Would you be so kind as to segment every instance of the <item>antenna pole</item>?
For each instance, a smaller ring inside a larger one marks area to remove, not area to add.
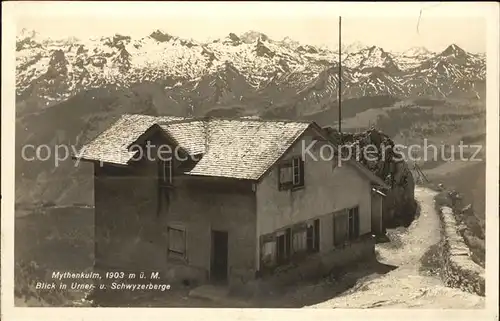
[[[342,113],[341,104],[342,86],[342,82],[341,77],[342,76],[341,61],[341,16],[339,16],[339,48],[338,75],[338,129],[339,133],[341,133]]]

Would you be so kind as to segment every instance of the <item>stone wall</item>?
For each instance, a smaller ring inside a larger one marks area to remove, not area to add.
[[[442,277],[445,284],[450,287],[458,288],[465,291],[483,296],[485,295],[485,273],[484,269],[473,261],[470,256],[470,251],[463,239],[458,233],[456,221],[452,209],[448,207],[444,206],[439,209],[442,231],[442,239],[440,249],[441,263],[443,272]]]
[[[359,262],[375,259],[375,241],[371,234],[367,234],[341,247],[336,248],[327,252],[321,252],[309,255],[299,262],[294,262],[280,267],[271,274],[266,275],[248,283],[245,287],[240,289],[248,294],[258,295],[275,291],[277,289],[292,285],[298,282],[318,279],[330,275],[335,269],[348,267]]]

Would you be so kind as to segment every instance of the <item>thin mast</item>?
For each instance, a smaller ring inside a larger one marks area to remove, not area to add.
[[[342,49],[341,42],[341,16],[339,16],[339,48],[338,75],[338,129],[339,133],[341,133],[342,113],[341,104],[342,86],[342,82],[341,78],[342,74],[341,63],[341,47]]]

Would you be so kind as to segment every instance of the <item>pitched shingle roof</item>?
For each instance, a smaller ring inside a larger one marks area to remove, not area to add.
[[[284,154],[289,147],[293,144],[310,125],[310,123],[300,122],[261,121],[255,120],[223,120],[213,119],[208,121],[207,142],[207,151],[189,174],[194,175],[226,177],[245,179],[257,179]]]
[[[91,142],[83,147],[75,157],[82,159],[122,165],[127,165],[135,153],[127,149],[133,143],[152,126],[156,124],[168,135],[172,137],[182,148],[192,155],[204,154],[202,158],[188,174],[192,175],[226,177],[242,179],[257,179],[272,165],[279,159],[291,144],[309,127],[310,123],[304,122],[278,121],[268,121],[248,119],[227,120],[219,119],[190,119],[178,117],[158,117],[142,115],[124,115],[108,129]]]
[[[209,176],[257,180],[263,175],[312,124],[308,122],[288,121],[270,121],[250,119],[194,119],[165,116],[160,117],[141,115],[124,115],[108,129],[91,142],[83,147],[75,157],[81,159],[121,165],[127,165],[135,154],[127,149],[136,141],[152,126],[157,125],[186,151],[192,155],[203,155],[193,168],[185,174],[203,176]],[[353,165],[357,168],[373,182],[380,184],[386,184],[362,165],[353,160]]]
[[[88,144],[83,146],[76,157],[87,160],[91,160],[122,165],[126,165],[134,155],[135,153],[128,150],[128,146],[134,142],[149,128],[154,124],[158,122],[173,121],[183,119],[179,117],[159,117],[144,115],[127,114],[123,116],[110,127]]]
[[[159,125],[164,131],[175,139],[189,154],[194,155],[202,154],[205,152],[206,144],[206,140],[207,122],[198,120],[186,120],[184,121],[178,121],[180,122],[173,121],[165,123],[159,123]]]

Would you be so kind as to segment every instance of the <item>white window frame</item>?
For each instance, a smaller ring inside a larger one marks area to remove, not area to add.
[[[292,182],[293,186],[296,186],[304,184],[303,183],[300,178],[301,178],[302,173],[300,171],[301,168],[300,167],[301,159],[297,157],[292,159]]]
[[[296,156],[286,161],[279,166],[279,190],[286,190],[300,188],[305,185],[304,180],[304,173],[303,173],[305,165],[304,162],[300,156]],[[291,181],[283,181],[282,172],[284,170],[291,170]],[[302,166],[302,171],[300,170]]]
[[[292,232],[292,253],[302,252],[306,252],[307,250],[307,229],[303,229],[299,231]]]

